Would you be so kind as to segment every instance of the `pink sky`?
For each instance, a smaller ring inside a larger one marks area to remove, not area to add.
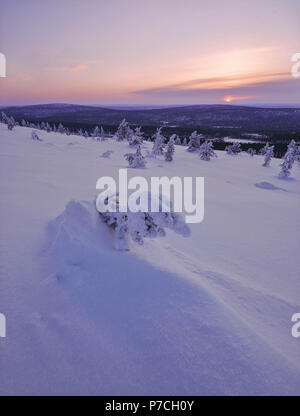
[[[0,7],[0,51],[7,56],[7,78],[0,78],[0,105],[62,102],[92,104],[192,104],[230,102],[241,104],[259,104],[300,103],[300,80],[291,76],[291,56],[300,50],[300,0],[259,0],[246,1],[229,0],[225,1],[175,0],[90,0],[86,2],[75,0],[53,0],[49,2],[40,2],[33,0],[2,0]]]

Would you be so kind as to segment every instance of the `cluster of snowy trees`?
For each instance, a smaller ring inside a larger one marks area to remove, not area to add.
[[[52,127],[48,122],[39,122],[35,123],[29,122],[23,119],[20,123],[16,122],[13,117],[8,117],[3,111],[1,114],[0,122],[7,124],[8,129],[11,130],[16,126],[20,126],[25,127],[32,128],[36,130],[43,130],[49,133],[52,132],[57,132],[61,134],[65,134],[69,136],[71,134],[70,130],[61,123],[59,123],[57,127],[54,123]],[[101,141],[106,140],[107,136],[103,128],[96,126],[93,131],[91,135],[85,130],[80,129],[76,132],[71,133],[77,135],[87,138],[91,137],[96,140]]]
[[[203,135],[195,131],[190,136],[188,140],[185,136],[182,142],[176,133],[171,136],[168,142],[162,133],[162,127],[159,127],[152,137],[153,141],[153,146],[151,152],[146,156],[155,157],[163,156],[170,163],[173,159],[175,151],[175,145],[187,146],[187,152],[197,152],[201,160],[208,161],[212,158],[217,156],[213,149],[213,142],[205,139]],[[122,120],[113,137],[118,141],[127,141],[130,147],[136,148],[136,153],[127,153],[124,155],[131,168],[144,168],[146,165],[146,160],[142,153],[141,147],[145,139],[140,127],[136,127],[133,131],[130,127],[126,119]],[[8,129],[12,131],[15,126],[29,127],[34,129],[31,136],[33,140],[41,140],[35,130],[43,130],[47,132],[57,132],[61,134],[71,135],[70,130],[61,123],[52,126],[47,122],[33,123],[23,120],[19,123],[15,121],[13,117],[7,116],[3,111],[0,118],[0,122],[6,124]],[[281,164],[280,178],[285,178],[289,176],[293,165],[296,161],[300,164],[300,146],[296,146],[296,141],[292,140],[289,145],[286,153]],[[91,134],[85,130],[79,129],[77,133],[73,133],[88,139],[90,137],[95,140],[102,141],[107,140],[107,135],[102,127],[96,126]],[[268,143],[261,149],[260,154],[264,157],[263,166],[268,168],[274,155],[274,146]],[[224,149],[230,155],[238,155],[242,150],[239,142],[235,142]],[[250,147],[247,152],[252,157],[256,155],[256,151]],[[102,157],[110,157],[110,152],[108,155]]]
[[[13,130],[14,127],[19,124],[13,119],[15,118],[11,117],[8,117],[3,111],[1,114],[1,122],[7,125],[7,127],[9,130]]]
[[[116,208],[114,212],[103,212],[98,208],[96,200],[96,206],[104,222],[115,231],[115,248],[119,250],[129,250],[129,243],[130,237],[135,242],[142,245],[144,242],[144,238],[153,238],[166,235],[165,228],[168,228],[185,237],[189,236],[190,230],[179,213],[173,211],[172,206],[170,212],[163,212],[162,209],[157,212],[131,212],[130,210],[127,212],[120,212],[118,194],[115,197]],[[151,199],[151,192],[144,196],[150,201]],[[105,203],[107,204],[109,196],[107,196]]]

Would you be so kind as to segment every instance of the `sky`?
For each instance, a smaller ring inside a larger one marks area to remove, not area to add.
[[[49,1],[29,0],[0,0],[0,52],[6,56],[6,78],[0,78],[0,105],[19,105],[45,103],[72,103],[96,105],[141,105],[218,104],[222,103],[259,105],[300,104],[300,79],[291,76],[292,56],[300,51],[300,0],[184,0],[53,0]]]

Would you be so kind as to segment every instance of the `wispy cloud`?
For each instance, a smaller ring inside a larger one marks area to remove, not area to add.
[[[290,76],[290,73],[280,72],[275,73],[247,74],[222,77],[201,78],[190,80],[180,83],[162,86],[134,91],[134,93],[148,94],[173,92],[177,91],[218,90],[224,90],[231,89],[235,87],[251,87],[251,85],[256,85],[262,83],[287,80]]]
[[[81,72],[87,70],[89,66],[87,65],[89,64],[74,64],[76,65],[66,66],[61,68],[62,71],[71,72]]]
[[[236,77],[226,77],[190,80],[182,83],[134,91],[133,94],[137,94],[141,96],[148,96],[155,100],[158,96],[166,101],[171,100],[177,101],[184,100],[188,101],[201,100],[207,102],[212,101],[232,101],[267,100],[279,101],[282,94],[287,93],[292,101],[296,101],[297,89],[294,81],[289,73],[282,73],[278,72],[273,74],[243,75]]]

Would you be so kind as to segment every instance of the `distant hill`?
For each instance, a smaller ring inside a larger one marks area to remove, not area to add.
[[[124,117],[131,125],[152,126],[158,126],[165,125],[170,127],[204,129],[208,129],[212,132],[226,131],[249,132],[273,132],[300,133],[300,108],[269,108],[228,105],[198,105],[175,107],[144,109],[120,109],[81,105],[63,104],[44,104],[25,106],[7,107],[0,109],[8,115],[13,117],[18,121],[24,119],[34,122],[41,121],[52,123],[64,123],[75,126],[79,125],[92,126],[96,125],[115,126],[119,124]]]

